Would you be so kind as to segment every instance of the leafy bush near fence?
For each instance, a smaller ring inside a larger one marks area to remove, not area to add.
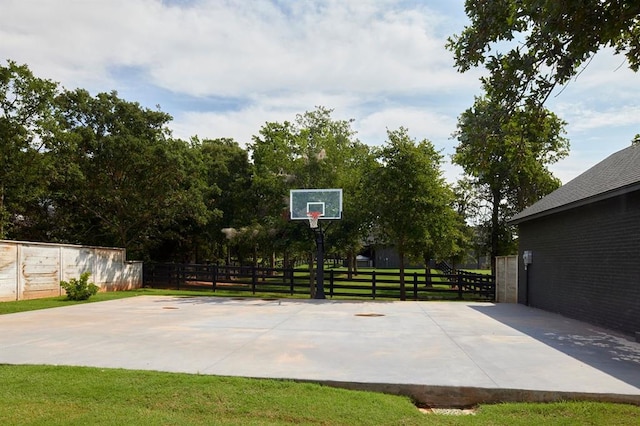
[[[73,278],[68,281],[61,281],[60,285],[65,291],[67,296],[67,300],[86,300],[90,297],[98,292],[99,287],[93,283],[89,283],[88,281],[90,274],[88,271],[81,274],[79,279]]]

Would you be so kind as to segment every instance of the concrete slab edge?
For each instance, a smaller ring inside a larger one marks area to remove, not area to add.
[[[260,380],[275,380],[302,383],[312,383],[337,388],[350,390],[375,392],[408,397],[420,408],[469,408],[482,404],[494,404],[508,402],[534,402],[541,403],[565,401],[586,401],[619,403],[640,406],[640,394],[591,393],[587,392],[554,391],[542,390],[489,388],[461,386],[448,386],[417,384],[403,384],[322,380],[286,378],[248,377]],[[169,374],[194,374],[185,372],[169,372]],[[0,365],[21,365],[23,364],[0,363]],[[84,366],[88,368],[102,368],[91,366]]]
[[[443,408],[467,408],[483,404],[493,404],[507,402],[537,402],[541,403],[565,401],[592,401],[630,404],[640,406],[640,395],[624,394],[575,392],[517,389],[501,389],[455,386],[438,386],[430,385],[408,384],[368,383],[329,381],[304,380],[295,380],[297,382],[316,383],[322,385],[352,390],[370,391],[409,397],[418,407]]]

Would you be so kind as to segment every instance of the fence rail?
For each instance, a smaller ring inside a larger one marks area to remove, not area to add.
[[[309,295],[314,278],[308,269],[278,268],[270,268],[250,266],[230,266],[191,264],[144,264],[144,286],[155,288],[192,289],[271,295],[283,294],[292,295]],[[495,297],[495,280],[494,276],[458,271],[437,274],[413,271],[405,275],[405,298],[412,300],[486,300],[493,301]],[[377,270],[362,270],[350,277],[346,270],[331,268],[325,271],[324,287],[326,296],[330,298],[387,299],[401,299],[401,293],[399,273]]]

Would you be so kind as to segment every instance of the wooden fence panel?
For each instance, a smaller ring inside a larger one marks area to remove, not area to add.
[[[142,262],[126,262],[125,250],[116,248],[102,248],[96,247],[0,240],[0,301],[6,301],[58,296],[65,293],[60,288],[60,281],[78,277],[86,271],[91,273],[90,280],[100,287],[100,291],[108,291],[138,288],[142,286]]]
[[[18,249],[18,245],[4,245],[0,244],[0,301],[14,301],[18,299],[18,291],[17,287],[18,273],[18,258],[17,253]]]

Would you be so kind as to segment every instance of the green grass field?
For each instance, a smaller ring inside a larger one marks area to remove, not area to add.
[[[424,413],[419,411],[408,398],[377,393],[337,389],[308,383],[153,372],[74,367],[0,365],[0,418],[5,425],[191,425],[287,425],[292,424],[315,425],[621,425],[636,425],[640,414],[640,407],[626,405],[584,402],[569,402],[546,404],[503,404],[477,406],[475,415],[457,416]]]

